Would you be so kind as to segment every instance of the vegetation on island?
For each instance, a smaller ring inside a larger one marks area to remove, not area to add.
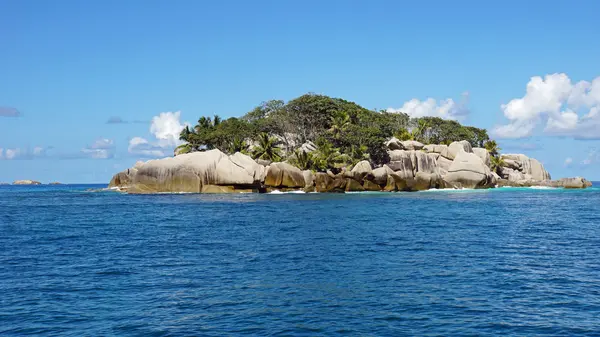
[[[414,140],[426,144],[449,144],[454,141],[466,140],[474,147],[486,147],[492,156],[492,165],[501,166],[501,160],[498,154],[499,149],[495,141],[490,140],[486,130],[462,125],[456,121],[432,117],[410,118],[407,114],[367,109],[355,103],[338,98],[314,94],[306,94],[287,102],[280,100],[272,100],[264,102],[240,118],[232,117],[224,120],[216,115],[214,117],[202,116],[194,127],[187,126],[181,131],[180,138],[184,143],[175,150],[180,153],[218,149],[226,153],[242,152],[255,158],[273,162],[286,161],[302,169],[309,169],[317,171],[338,170],[343,167],[353,165],[362,160],[368,160],[375,166],[379,166],[390,161],[385,142],[394,136],[400,140]]]

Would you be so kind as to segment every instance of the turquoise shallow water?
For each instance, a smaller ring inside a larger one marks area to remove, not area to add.
[[[403,193],[239,195],[127,195],[111,192],[90,192],[85,190],[102,186],[69,185],[65,186],[0,186],[0,335],[39,335],[92,336],[109,335],[146,336],[299,335],[312,336],[353,335],[370,336],[429,335],[433,336],[464,335],[600,335],[600,189],[558,190],[513,189]]]

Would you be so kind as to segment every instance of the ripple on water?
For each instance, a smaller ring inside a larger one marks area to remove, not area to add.
[[[99,190],[105,186],[64,186],[25,188],[0,187],[0,335],[193,335],[460,335],[597,335],[600,306],[600,239],[599,190],[569,191],[557,189],[438,190],[420,193],[362,193],[339,195],[282,193],[266,195],[132,195],[110,192],[89,193],[87,189]]]

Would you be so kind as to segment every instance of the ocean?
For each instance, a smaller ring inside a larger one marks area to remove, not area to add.
[[[131,195],[99,190],[106,185],[0,186],[0,335],[89,336],[232,336],[244,335],[311,336],[515,336],[600,335],[600,188],[573,190],[516,188],[405,193],[196,195],[189,194]]]

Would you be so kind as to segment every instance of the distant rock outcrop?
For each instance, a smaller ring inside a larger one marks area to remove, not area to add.
[[[41,185],[41,182],[33,180],[17,180],[13,182],[13,185]]]

